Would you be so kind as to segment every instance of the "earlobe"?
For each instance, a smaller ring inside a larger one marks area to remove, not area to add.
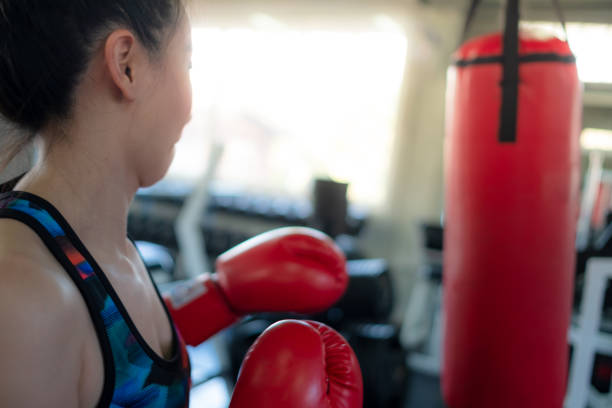
[[[133,66],[136,61],[135,54],[136,50],[136,41],[134,36],[129,30],[117,30],[110,34],[105,43],[104,52],[106,65],[113,83],[121,97],[131,101],[135,99],[136,91],[136,83],[134,73],[135,70]]]

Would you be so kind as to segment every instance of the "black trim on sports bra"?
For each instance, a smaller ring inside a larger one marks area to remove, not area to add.
[[[173,359],[176,352],[179,357],[180,353],[177,331],[174,325],[173,320],[160,292],[158,287],[155,282],[150,272],[144,263],[143,257],[137,246],[132,238],[128,236],[128,238],[132,244],[135,250],[138,254],[141,260],[143,260],[143,264],[152,285],[156,293],[168,320],[170,326],[173,333],[173,346],[172,344],[173,352]]]
[[[172,371],[181,372],[181,367],[177,363],[180,359],[181,354],[176,331],[168,312],[166,310],[167,315],[170,320],[170,326],[172,330],[173,342],[173,355],[171,359],[166,359],[158,354],[150,347],[136,327],[125,307],[103,271],[66,220],[53,205],[44,199],[26,192],[16,192],[17,196],[22,197],[37,204],[46,210],[51,215],[64,231],[67,237],[90,265],[113,301],[126,323],[145,352],[153,361],[159,364],[163,368]],[[165,307],[160,297],[163,306]]]
[[[44,226],[43,226],[34,218],[20,211],[11,209],[0,209],[0,218],[11,219],[21,222],[33,230],[67,273],[75,284],[88,308],[89,314],[96,331],[97,336],[101,349],[104,366],[104,376],[102,392],[98,402],[97,407],[102,408],[108,407],[112,401],[115,382],[115,367],[109,340],[106,332],[104,323],[99,313],[92,301],[85,283],[80,276],[76,268],[71,262],[55,240]],[[20,197],[24,193],[20,193],[15,197]]]

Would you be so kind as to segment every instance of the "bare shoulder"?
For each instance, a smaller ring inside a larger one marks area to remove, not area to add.
[[[16,221],[1,219],[0,224],[0,283],[1,302],[5,303],[9,301],[15,304],[19,303],[24,313],[37,310],[45,304],[47,311],[62,312],[67,307],[73,306],[73,301],[77,300],[78,292],[62,268],[35,233],[26,226]]]
[[[79,334],[80,319],[74,319],[75,309],[78,304],[78,291],[70,282],[68,277],[34,233],[25,226],[9,220],[0,220],[0,332],[0,359],[3,363],[3,368],[0,372],[0,406],[57,406],[76,407],[78,403],[78,380],[80,375],[82,338]]]

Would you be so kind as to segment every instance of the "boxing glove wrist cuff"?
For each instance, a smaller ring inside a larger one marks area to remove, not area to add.
[[[168,293],[164,295],[164,300],[176,327],[187,344],[192,345],[198,345],[223,329],[236,322],[241,317],[232,310],[211,274],[206,274],[192,280],[179,284]]]

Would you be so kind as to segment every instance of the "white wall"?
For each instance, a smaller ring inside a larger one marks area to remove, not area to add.
[[[397,305],[394,315],[396,321],[401,320],[409,294],[414,282],[417,266],[423,261],[418,226],[423,221],[439,221],[443,206],[443,151],[445,108],[446,74],[451,55],[459,43],[459,35],[463,21],[462,15],[455,9],[442,10],[423,6],[415,6],[407,13],[404,23],[408,36],[408,51],[401,99],[399,107],[399,118],[391,163],[391,176],[388,182],[386,206],[376,219],[367,238],[368,247],[378,254],[390,260],[395,274]]]

